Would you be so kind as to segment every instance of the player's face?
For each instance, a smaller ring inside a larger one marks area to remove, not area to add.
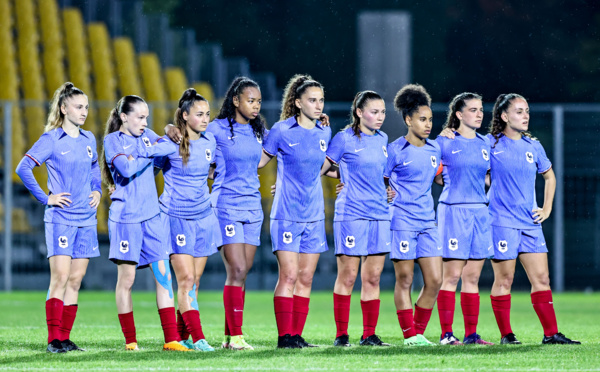
[[[296,99],[295,104],[301,110],[301,114],[314,121],[320,118],[323,111],[324,103],[324,94],[322,89],[318,87],[310,87],[301,95],[300,99]]]
[[[127,114],[121,113],[121,119],[123,123],[121,127],[121,131],[129,135],[133,136],[138,137],[143,134],[144,131],[147,126],[147,119],[149,115],[149,110],[147,104],[144,102],[139,102],[132,105],[132,111]]]
[[[258,117],[261,107],[262,102],[262,98],[260,90],[255,87],[248,87],[243,90],[241,94],[233,98],[233,102],[238,114],[243,118],[245,123]]]
[[[379,99],[375,99],[367,101],[362,110],[359,108],[356,109],[356,113],[360,120],[360,125],[370,131],[379,130],[382,126],[386,115],[385,102]]]
[[[198,134],[206,131],[208,124],[210,120],[210,116],[209,105],[207,101],[196,101],[192,107],[190,108],[189,113],[183,112],[183,118],[187,123],[188,129]]]
[[[482,101],[478,99],[473,99],[465,101],[465,106],[458,112],[456,114],[462,125],[472,129],[476,129],[480,128],[482,123],[483,117],[483,108]]]
[[[529,120],[530,116],[528,103],[524,99],[518,98],[514,98],[511,102],[506,112],[502,114],[502,119],[507,122],[507,126],[518,132],[528,131]]]
[[[86,95],[79,94],[71,97],[65,100],[61,108],[61,112],[63,113],[65,121],[67,121],[77,126],[83,125],[87,117],[89,108],[88,99]]]
[[[420,106],[418,110],[411,115],[412,116],[405,118],[410,132],[418,138],[423,139],[428,138],[431,132],[433,124],[433,120],[432,111],[430,107],[426,106]]]

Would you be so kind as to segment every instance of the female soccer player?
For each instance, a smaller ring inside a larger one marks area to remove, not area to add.
[[[111,196],[112,203],[109,212],[110,259],[118,265],[118,278],[116,288],[116,300],[120,323],[126,340],[126,350],[138,350],[132,304],[131,291],[135,278],[136,268],[150,266],[156,281],[157,303],[165,340],[163,350],[190,351],[187,347],[179,343],[175,313],[169,261],[169,256],[172,252],[164,233],[167,229],[166,220],[161,220],[154,175],[152,159],[140,157],[141,149],[151,146],[159,137],[147,127],[148,107],[144,100],[137,96],[124,96],[112,111],[106,125],[103,150],[104,156],[102,171],[103,181],[110,186],[115,185],[115,190]]]
[[[274,306],[279,336],[277,345],[281,348],[295,348],[311,346],[301,337],[308,312],[313,277],[320,254],[328,249],[325,232],[324,219],[324,204],[320,170],[325,167],[324,162],[328,144],[331,138],[331,129],[318,120],[322,115],[324,100],[323,86],[308,75],[295,75],[288,83],[284,92],[280,122],[274,124],[264,144],[263,155],[259,167],[265,166],[272,157],[277,156],[278,166],[276,186],[277,190],[272,207],[270,228],[273,247],[279,266],[279,276],[274,295]]]
[[[48,352],[59,353],[75,350],[84,351],[69,339],[77,311],[78,293],[89,262],[89,258],[99,256],[96,211],[101,195],[101,185],[95,136],[91,132],[81,129],[88,114],[88,99],[84,92],[68,81],[55,91],[44,133],[22,159],[16,170],[24,184],[37,200],[46,206],[44,218],[46,243],[50,268],[50,282],[46,304],[46,319],[48,330]],[[32,168],[45,162],[47,167],[49,196],[45,194],[33,176]]]
[[[244,339],[242,328],[246,277],[252,265],[257,247],[260,243],[263,215],[257,170],[261,158],[263,141],[267,133],[260,112],[262,100],[260,89],[257,83],[246,77],[238,77],[231,84],[227,91],[220,112],[215,120],[208,125],[207,131],[215,137],[217,144],[215,155],[214,183],[212,187],[211,202],[216,214],[222,233],[223,245],[220,251],[226,268],[227,276],[223,293],[225,313],[225,339],[221,347],[237,350],[254,350]],[[180,139],[180,132],[169,125],[166,130],[168,136],[176,142]]]
[[[397,195],[392,204],[392,236],[391,240],[392,250],[390,256],[393,261],[396,274],[396,282],[394,296],[399,323],[403,333],[405,345],[416,346],[433,346],[423,335],[429,321],[442,281],[442,248],[437,229],[431,187],[440,163],[441,151],[437,142],[428,140],[432,126],[431,97],[421,85],[410,84],[404,87],[397,93],[394,102],[396,110],[401,114],[408,128],[408,134],[388,145],[388,160],[384,175]],[[424,280],[424,286],[415,305],[414,318],[410,293],[413,279],[415,261],[420,265]]]
[[[380,302],[379,297],[380,291],[379,282],[386,255],[390,250],[390,222],[383,173],[387,160],[387,135],[380,130],[386,115],[385,103],[378,93],[371,91],[363,91],[356,95],[351,108],[352,123],[336,135],[332,140],[327,150],[324,171],[334,165],[339,165],[341,180],[345,187],[338,195],[335,205],[334,230],[338,273],[334,287],[334,312],[337,330],[334,346],[351,346],[347,329],[349,320],[351,295],[361,262],[361,305],[363,316],[363,333],[360,340],[360,345],[376,346],[390,346],[382,342],[375,332],[379,314]]]
[[[445,127],[457,132],[455,140],[440,136],[436,141],[440,145],[443,171],[439,177],[443,180],[444,187],[439,200],[437,215],[439,232],[443,251],[443,280],[441,289],[438,295],[438,309],[442,331],[440,344],[460,345],[461,343],[453,334],[452,328],[455,306],[455,293],[459,279],[462,279],[461,302],[465,326],[465,335],[464,344],[492,345],[482,339],[476,332],[479,313],[479,277],[486,258],[493,255],[490,228],[490,220],[487,204],[488,200],[485,191],[485,182],[489,164],[490,143],[488,139],[475,131],[482,126],[483,110],[481,96],[473,93],[460,93],[451,101]]]
[[[490,212],[492,220],[492,233],[494,252],[493,266],[495,278],[491,295],[492,306],[501,334],[501,344],[520,344],[512,331],[510,321],[511,291],[517,256],[525,269],[532,287],[530,298],[544,330],[543,344],[580,344],[580,342],[571,340],[558,331],[549,279],[547,249],[541,225],[550,215],[556,186],[556,179],[550,162],[541,144],[529,134],[529,108],[526,100],[520,95],[512,93],[499,95],[494,106],[489,138],[492,145],[491,164]],[[535,191],[536,172],[542,174],[545,182],[544,202],[542,209],[537,206]]]

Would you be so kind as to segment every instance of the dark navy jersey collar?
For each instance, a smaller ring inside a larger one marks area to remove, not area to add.
[[[292,128],[296,126],[300,126],[296,118],[297,117],[292,117],[285,120],[290,124],[290,128]],[[318,119],[315,126],[320,129],[323,130],[324,130],[324,126],[322,124]]]

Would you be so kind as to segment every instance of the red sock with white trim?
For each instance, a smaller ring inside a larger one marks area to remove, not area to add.
[[[507,334],[512,333],[510,318],[511,300],[511,296],[509,293],[508,295],[496,296],[490,296],[491,300],[492,307],[501,335],[501,337],[505,337]]]
[[[244,300],[243,295],[242,287],[236,286],[228,286],[224,286],[223,297],[225,312],[230,333],[231,336],[235,336],[242,335],[243,313]]]
[[[416,333],[423,335],[426,328],[430,319],[432,312],[432,308],[430,309],[422,308],[415,304],[414,317],[414,321]]]
[[[548,290],[546,291],[540,291],[531,293],[531,299],[534,309],[538,316],[542,325],[544,331],[544,335],[548,337],[552,336],[558,333],[557,322],[553,305],[552,290]]]
[[[417,335],[416,328],[414,324],[413,311],[412,309],[406,309],[404,310],[397,310],[397,314],[398,320],[403,334],[404,340],[409,338]]]

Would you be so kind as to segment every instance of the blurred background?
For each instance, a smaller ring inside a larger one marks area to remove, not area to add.
[[[440,132],[449,99],[463,90],[483,94],[488,123],[493,102],[500,93],[518,92],[528,98],[532,113],[530,129],[541,141],[554,165],[558,185],[553,214],[543,227],[548,242],[553,290],[600,290],[600,170],[597,140],[600,130],[600,45],[600,3],[590,0],[530,2],[503,0],[386,1],[351,0],[339,1],[95,0],[0,0],[0,166],[1,170],[0,229],[2,236],[0,289],[46,289],[50,278],[44,241],[43,208],[23,186],[14,169],[25,153],[42,134],[51,95],[64,81],[71,81],[89,96],[91,108],[84,128],[93,131],[101,144],[107,115],[121,95],[134,94],[144,97],[151,107],[151,125],[160,135],[172,116],[181,93],[191,85],[210,101],[213,115],[219,110],[222,97],[234,76],[246,75],[260,83],[263,99],[262,114],[270,125],[278,120],[282,88],[295,73],[308,73],[326,86],[326,111],[330,116],[334,132],[347,125],[351,102],[357,90],[376,89],[387,101],[388,115],[383,128],[392,141],[406,132],[403,122],[393,110],[392,97],[405,84],[415,82],[425,85],[434,100],[434,133]],[[259,172],[265,216],[261,243],[246,286],[251,289],[273,289],[277,279],[277,263],[271,252],[268,217],[272,200],[268,189],[275,181],[275,162]],[[114,290],[117,267],[108,260],[107,214],[109,201],[105,192],[98,214],[101,258],[91,260],[83,288]],[[326,221],[330,250],[321,256],[313,288],[332,289],[336,274],[332,222],[336,180],[322,179],[326,200]],[[210,256],[200,289],[221,289],[226,275],[220,256]],[[148,270],[140,271],[135,289],[152,289],[154,285]],[[388,261],[382,277],[382,288],[393,289],[393,268]],[[524,271],[519,267],[513,288],[530,289]],[[482,289],[489,288],[494,278],[488,261],[482,276]],[[36,168],[35,176],[46,191],[47,174],[44,166]],[[543,183],[540,178],[536,192],[541,203]],[[157,177],[158,192],[162,193],[162,177]],[[416,290],[421,286],[420,274],[415,276]],[[442,189],[433,187],[436,199]]]

